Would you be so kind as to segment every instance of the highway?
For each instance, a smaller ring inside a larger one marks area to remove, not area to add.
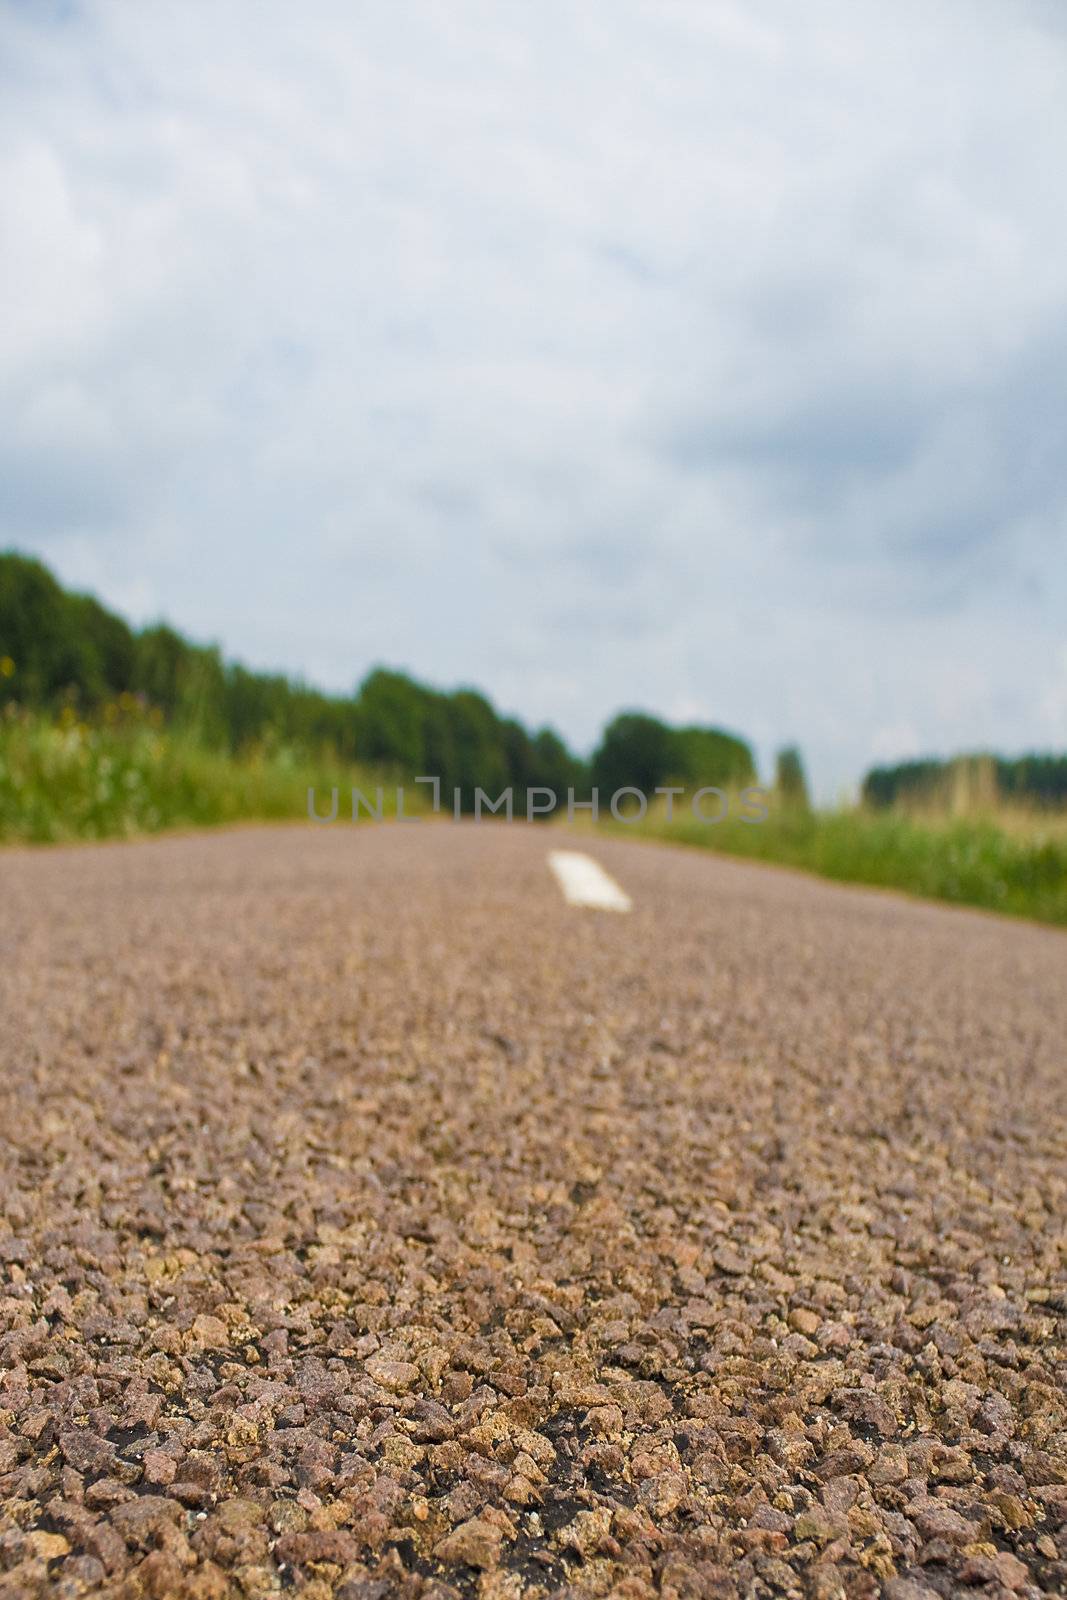
[[[1064,933],[680,849],[547,826],[439,823],[322,828],[307,824],[0,854],[0,1596],[96,1594],[206,1600],[286,1592],[348,1600],[613,1596],[615,1600],[1036,1595],[1067,1593],[1067,1229],[1067,938]],[[610,887],[606,906],[572,903],[550,850],[589,855]]]

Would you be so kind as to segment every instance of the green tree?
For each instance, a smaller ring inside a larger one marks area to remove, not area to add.
[[[484,695],[467,687],[449,694],[419,683],[403,672],[378,666],[351,697],[328,696],[284,675],[261,673],[222,659],[218,648],[193,643],[162,621],[136,632],[92,597],[67,593],[42,563],[13,552],[0,555],[0,697],[46,707],[73,692],[89,708],[131,690],[200,742],[237,751],[256,744],[377,763],[402,777],[439,776],[447,804],[457,786],[469,808],[476,787],[494,796],[511,785],[520,815],[531,787],[549,788],[564,802],[568,787],[584,794],[593,781],[608,795],[626,786],[649,793],[664,783],[734,786],[751,780],[754,770],[748,745],[720,729],[693,726],[675,729],[645,712],[625,711],[608,724],[591,765],[577,759],[551,728],[531,734],[517,719],[502,717]],[[1059,777],[1043,768],[1014,779],[1053,788]]]
[[[66,596],[67,616],[66,626],[72,639],[76,639],[82,655],[83,680],[80,686],[86,702],[94,704],[132,689],[133,683],[136,642],[133,632],[123,620],[107,610],[91,596],[72,594]]]
[[[697,726],[690,726],[671,731],[671,763],[673,776],[686,785],[697,787],[706,785],[727,788],[739,788],[755,781],[755,768],[751,750],[744,741],[719,729]]]
[[[404,674],[378,667],[366,678],[358,694],[360,758],[364,760],[394,766],[407,773],[417,775],[423,772],[426,747],[425,728],[427,719],[426,692]]]
[[[191,648],[187,642],[169,626],[159,624],[143,630],[136,639],[134,670],[134,687],[169,717],[173,717],[179,706],[184,671]]]
[[[615,717],[605,730],[592,762],[593,781],[607,796],[624,787],[634,787],[649,795],[662,785],[739,787],[754,780],[755,770],[751,751],[745,742],[716,728],[693,726],[675,729],[647,713],[625,712]]]
[[[776,756],[775,785],[782,808],[806,811],[810,810],[810,801],[806,776],[801,754],[797,747],[791,746],[780,750]]]
[[[671,770],[673,760],[677,755],[668,726],[648,713],[629,711],[618,714],[607,726],[592,759],[592,783],[608,796],[624,787],[635,787],[650,796],[655,788],[675,775]]]
[[[106,690],[105,667],[80,597],[68,596],[42,562],[12,553],[0,555],[0,656],[14,662],[14,673],[0,677],[0,696],[32,704],[49,704],[71,690],[84,700],[95,700]]]

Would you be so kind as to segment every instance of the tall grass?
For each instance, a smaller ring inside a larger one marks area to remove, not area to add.
[[[608,824],[612,831],[720,850],[725,853],[798,867],[832,879],[903,890],[917,895],[1067,925],[1067,819],[1053,814],[1012,812],[968,817],[916,816],[854,808],[825,812],[783,808],[772,798],[769,817],[761,824],[744,823],[734,812],[718,825],[702,824],[682,814],[669,823],[662,811],[651,811],[643,823],[627,826]]]
[[[348,816],[347,793],[354,784],[370,796],[381,777],[327,758],[317,759],[291,748],[263,746],[238,757],[205,747],[192,737],[163,728],[160,719],[126,695],[91,722],[79,721],[70,709],[56,718],[10,707],[0,717],[0,841],[39,842],[122,837],[180,827],[221,824],[246,819],[282,819],[307,817],[307,788],[316,788],[319,812],[328,812],[330,788],[342,791],[338,817]]]
[[[40,842],[121,837],[173,828],[223,824],[246,819],[297,819],[307,817],[307,789],[315,788],[320,810],[328,808],[331,788],[341,790],[340,818],[348,815],[347,793],[355,785],[370,797],[378,783],[385,783],[387,810],[393,790],[383,774],[268,742],[237,757],[205,746],[192,736],[164,727],[159,716],[125,695],[89,723],[68,709],[57,718],[9,706],[0,717],[0,841]],[[673,821],[654,806],[640,824],[600,823],[603,828],[627,836],[643,836],[801,868],[832,879],[904,890],[919,895],[1067,925],[1067,815],[1007,808],[957,816],[929,808],[925,812],[873,811],[860,807],[824,812],[785,807],[772,798],[767,821],[757,824],[742,822],[736,802],[721,824],[700,823],[680,808]]]

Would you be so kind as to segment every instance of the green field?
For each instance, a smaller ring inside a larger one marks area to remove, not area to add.
[[[131,697],[123,697],[91,721],[80,721],[70,712],[55,718],[9,706],[0,717],[0,841],[36,843],[123,837],[169,829],[247,821],[307,818],[307,788],[315,787],[319,812],[328,813],[332,787],[340,789],[339,819],[350,815],[348,792],[356,785],[371,799],[381,776],[330,758],[314,759],[290,747],[267,744],[237,756],[206,747],[189,735],[162,727],[160,716],[145,712]],[[386,809],[393,792],[386,784]]]
[[[731,815],[721,823],[709,826],[684,817],[670,822],[653,812],[639,825],[601,824],[616,834],[658,839],[801,868],[826,878],[900,890],[926,897],[1067,925],[1067,819],[1062,814],[1013,811],[983,816],[957,818],[871,811],[861,807],[824,811],[781,808],[772,800],[769,818],[761,824],[748,824]]]
[[[315,788],[320,811],[328,810],[330,789],[341,790],[339,818],[350,816],[348,792],[355,785],[369,796],[384,782],[387,813],[391,808],[394,777],[269,740],[236,756],[204,745],[190,733],[170,728],[132,696],[121,696],[90,720],[79,720],[70,709],[55,716],[8,706],[0,717],[0,841],[34,843],[125,837],[170,829],[258,820],[306,819],[308,787]],[[735,813],[719,824],[702,824],[683,814],[672,822],[654,808],[641,824],[600,823],[600,827],[620,836],[651,838],[797,867],[832,879],[897,889],[927,897],[1067,925],[1067,818],[1063,814],[1015,811],[961,818],[850,808],[822,812],[782,806],[772,797],[766,822],[745,824]],[[420,804],[417,790],[408,804],[413,811]]]

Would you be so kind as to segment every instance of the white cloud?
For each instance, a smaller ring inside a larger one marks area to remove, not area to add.
[[[582,744],[620,704],[709,717],[752,734],[764,752],[799,739],[822,793],[834,793],[900,730],[900,752],[1063,738],[1055,655],[1067,596],[1067,472],[1060,448],[1067,416],[1067,218],[1059,201],[1059,154],[1067,142],[1067,38],[1048,6],[823,0],[799,10],[765,0],[622,0],[608,12],[483,0],[359,7],[233,0],[212,9],[100,2],[66,7],[0,6],[0,293],[0,540],[43,553],[64,574],[143,616],[156,609],[236,654],[346,687],[381,658],[443,682],[474,681],[529,719],[551,718]]]

